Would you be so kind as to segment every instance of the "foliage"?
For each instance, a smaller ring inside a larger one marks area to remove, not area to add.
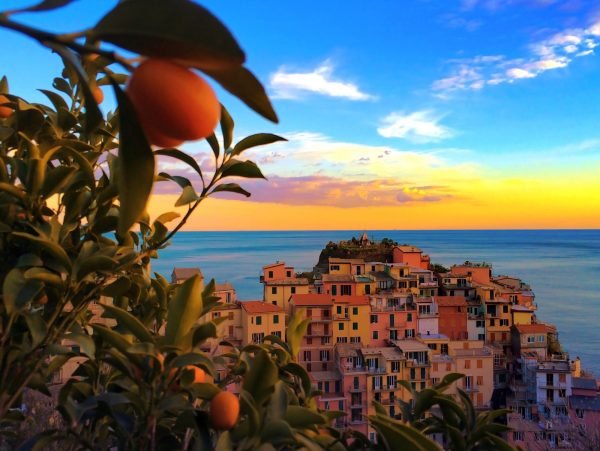
[[[446,273],[450,271],[450,269],[440,264],[434,263],[432,264],[430,264],[429,268],[430,270],[436,272],[434,273],[439,273],[441,274]]]
[[[42,12],[66,6],[71,0],[44,0],[37,6],[0,13],[0,26],[26,34],[57,53],[66,67],[54,81],[52,90],[41,90],[51,105],[32,103],[10,92],[5,77],[0,87],[14,113],[0,122],[0,286],[0,441],[13,447],[19,444],[25,417],[19,405],[28,389],[51,397],[52,379],[70,365],[77,368],[53,399],[61,419],[22,444],[22,449],[104,449],[115,446],[119,449],[357,449],[377,446],[353,431],[339,431],[329,426],[342,413],[317,410],[314,390],[306,370],[294,360],[308,321],[298,317],[290,319],[286,342],[274,336],[240,349],[223,342],[215,355],[203,351],[207,339],[215,338],[219,320],[208,316],[217,303],[212,280],[206,287],[197,276],[176,287],[151,270],[151,264],[204,199],[220,191],[250,196],[238,182],[240,178],[263,178],[259,167],[241,157],[247,149],[284,140],[273,134],[256,134],[233,143],[234,122],[225,108],[221,108],[221,140],[214,134],[206,139],[214,157],[212,170],[206,171],[188,153],[176,148],[153,150],[124,90],[136,56],[165,58],[204,72],[266,119],[278,120],[261,84],[243,64],[245,55],[227,28],[206,9],[188,0],[129,0],[120,2],[90,30],[60,36],[13,21],[12,17],[24,12]],[[239,387],[241,411],[238,423],[230,431],[218,432],[211,426],[208,404],[219,391]],[[156,183],[176,183],[181,193],[175,205],[187,207],[187,213],[165,212],[152,219],[146,212],[146,203]],[[416,441],[428,450],[431,442],[416,428],[378,417],[372,420],[384,444]],[[180,175],[163,172],[156,175],[157,159],[174,158],[197,174],[200,184]],[[104,116],[93,95],[97,86],[112,86],[119,109]],[[204,382],[196,382],[189,366],[201,368],[208,376]],[[469,417],[457,417],[453,427],[474,429]],[[133,59],[124,58],[119,49],[135,54]]]

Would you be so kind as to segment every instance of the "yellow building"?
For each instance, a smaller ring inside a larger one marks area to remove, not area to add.
[[[512,325],[523,325],[532,324],[533,317],[534,311],[528,307],[519,305],[511,305],[512,319]]]
[[[284,310],[288,315],[290,312],[289,301],[292,296],[296,294],[309,294],[309,279],[292,277],[292,278],[277,279],[264,282],[264,299],[266,303],[274,305]]]
[[[368,296],[331,296],[333,303],[333,320],[332,337],[334,343],[361,343],[367,346],[370,342],[370,305]]]
[[[329,266],[329,274],[336,275],[342,275],[347,274],[352,275],[356,275],[360,276],[365,274],[365,263],[363,259],[352,259],[334,258],[330,257],[328,260]]]
[[[242,346],[252,343],[261,343],[267,335],[275,335],[285,340],[285,313],[283,309],[277,306],[261,301],[240,301],[241,310],[242,332]]]
[[[439,354],[432,357],[431,373],[432,383],[435,384],[442,380],[445,375],[451,373],[460,373],[466,376],[454,383],[445,392],[456,396],[458,387],[467,392],[476,408],[481,409],[489,408],[494,386],[494,363],[492,350],[485,346],[481,341],[475,340],[467,341],[450,341],[448,354]]]

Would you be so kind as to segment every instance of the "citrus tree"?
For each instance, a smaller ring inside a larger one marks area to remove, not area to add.
[[[238,180],[264,177],[258,166],[242,157],[246,149],[284,140],[274,134],[256,134],[234,142],[234,122],[203,76],[208,76],[269,121],[278,119],[261,83],[244,65],[245,55],[228,29],[206,9],[188,0],[122,0],[89,30],[59,35],[28,26],[16,20],[22,12],[38,13],[67,6],[71,0],[46,0],[34,6],[0,13],[0,26],[27,35],[57,54],[65,64],[62,73],[52,81],[52,89],[41,89],[49,104],[32,103],[12,92],[5,77],[0,84],[0,342],[0,445],[25,449],[221,449],[399,449],[436,449],[437,445],[416,427],[393,422],[381,427],[382,413],[370,419],[380,434],[377,445],[354,431],[337,431],[330,422],[343,413],[318,411],[309,374],[294,360],[308,320],[291,317],[285,342],[274,336],[240,349],[223,341],[217,354],[202,352],[204,342],[217,338],[218,320],[207,315],[218,305],[213,280],[205,286],[197,276],[176,287],[151,270],[151,263],[206,198],[222,191],[249,196]],[[188,208],[183,216],[171,211],[150,218],[145,207],[156,183],[174,183],[181,191],[175,206]],[[205,139],[213,155],[213,169],[204,171],[193,157],[178,147],[184,142]],[[23,409],[23,398],[33,392],[50,398],[51,421],[31,426],[39,412]],[[176,159],[197,174],[194,180],[159,170],[162,159]],[[52,379],[74,361],[78,368],[58,391],[53,391]],[[97,105],[103,101],[105,87],[113,92],[117,108],[105,116]]]

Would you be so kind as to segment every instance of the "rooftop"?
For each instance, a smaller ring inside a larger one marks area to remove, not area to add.
[[[309,373],[312,380],[316,382],[322,381],[326,381],[337,380],[341,379],[341,374],[337,371],[313,371]]]
[[[435,296],[434,298],[439,306],[467,306],[466,298],[463,296]]]
[[[512,306],[512,311],[522,312],[526,312],[533,313],[533,311],[528,307],[516,304]]]
[[[543,333],[547,333],[549,329],[546,324],[518,324],[513,327],[521,334]]]
[[[240,304],[245,311],[250,314],[269,313],[283,313],[284,311],[283,309],[275,305],[271,304],[261,301],[241,301]]]
[[[458,357],[483,356],[492,356],[492,351],[485,347],[480,348],[462,349],[454,349],[454,355]]]
[[[426,352],[430,351],[429,347],[425,344],[419,341],[407,339],[408,340],[391,340],[391,342],[403,352]]]
[[[370,275],[376,280],[394,280],[389,274],[383,271],[376,271],[374,272],[370,272]]]
[[[384,347],[363,347],[361,350],[362,356],[382,355],[385,360],[396,360],[405,359],[401,351],[395,347],[389,346]]]
[[[331,296],[326,294],[295,294],[291,296],[291,301],[297,306],[332,306],[333,301]]]
[[[283,262],[277,261],[277,262],[263,266],[263,269],[265,269],[277,266],[284,265],[285,265],[285,262]]]
[[[221,291],[225,291],[234,290],[234,289],[233,285],[229,282],[223,282],[225,283],[215,284],[215,292]]]
[[[596,391],[598,390],[598,382],[595,378],[579,377],[572,377],[572,388],[577,389],[593,390]]]
[[[336,351],[340,357],[354,357],[358,356],[358,352],[361,348],[361,344],[357,343],[336,343]]]
[[[354,277],[350,274],[338,274],[334,275],[330,274],[323,274],[322,278],[323,282],[354,282]]]
[[[417,247],[409,245],[402,245],[398,246],[395,246],[395,248],[397,248],[403,252],[406,253],[422,253],[422,250]]]
[[[174,267],[172,274],[176,280],[185,280],[190,278],[195,275],[199,275],[203,279],[203,275],[199,267],[184,268],[180,268]]]
[[[600,411],[600,396],[591,396],[573,395],[569,397],[569,403],[570,407],[574,409],[578,409],[596,411]]]

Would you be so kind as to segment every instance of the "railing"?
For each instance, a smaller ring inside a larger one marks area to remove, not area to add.
[[[344,366],[346,367],[342,367],[342,372],[366,372],[367,370],[367,368],[362,366]]]
[[[350,392],[361,392],[366,391],[366,386],[364,385],[355,386],[353,385],[347,390]]]
[[[334,320],[349,320],[349,314],[334,314],[333,317]]]
[[[381,374],[386,373],[386,368],[384,367],[379,368],[371,367],[367,367],[367,369],[368,373],[373,374]]]

